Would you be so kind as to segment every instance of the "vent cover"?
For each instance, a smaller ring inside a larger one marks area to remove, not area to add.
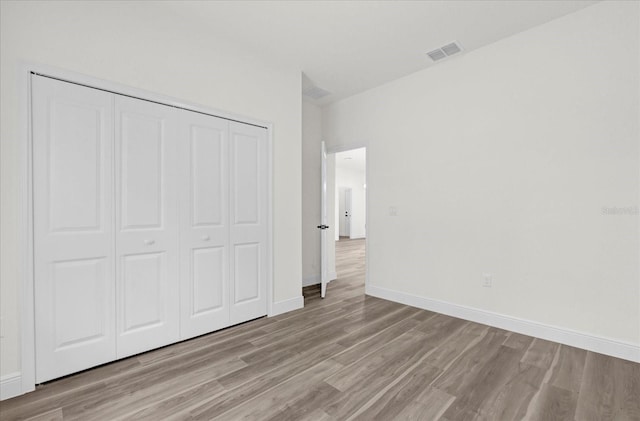
[[[437,49],[427,53],[430,58],[434,61],[437,61],[443,59],[447,57],[445,53],[440,49]]]
[[[450,56],[458,53],[462,51],[461,46],[457,42],[453,42],[444,46],[426,53],[434,62],[444,59]]]
[[[311,86],[311,87],[304,89],[302,93],[306,96],[316,100],[324,97],[330,95],[330,92],[316,86]]]

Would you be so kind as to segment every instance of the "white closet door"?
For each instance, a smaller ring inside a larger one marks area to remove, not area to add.
[[[112,156],[113,136],[112,94],[39,76],[33,76],[32,124],[33,128],[34,248],[36,356],[36,381],[39,383],[113,360],[116,356],[113,268],[113,210]]]
[[[230,122],[230,251],[231,323],[235,324],[262,316],[267,314],[266,282],[267,278],[267,216],[268,182],[267,166],[268,156],[266,129],[241,123]]]
[[[178,239],[176,168],[177,113],[174,108],[142,100],[115,95],[116,145],[116,255],[117,321],[117,356],[120,358],[174,342],[179,339]]]
[[[181,173],[180,192],[180,238],[181,314],[181,338],[185,339],[210,332],[229,326],[229,267],[228,152],[228,121],[212,116],[180,110],[180,134],[179,153]]]

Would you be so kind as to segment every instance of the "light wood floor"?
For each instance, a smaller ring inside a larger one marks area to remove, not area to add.
[[[33,417],[39,420],[74,419],[90,420],[237,419],[277,420],[461,420],[472,419],[495,420],[640,420],[640,364],[633,363],[370,297],[364,297],[364,240],[348,240],[338,242],[338,279],[330,284],[327,297],[321,301],[317,288],[305,289],[305,309],[272,318],[265,318],[120,361],[39,386],[35,392],[0,403],[0,417],[3,421]]]

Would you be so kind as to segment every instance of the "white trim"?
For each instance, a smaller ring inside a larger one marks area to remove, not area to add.
[[[23,394],[22,387],[22,377],[20,372],[16,372],[0,377],[0,400],[5,400]]]
[[[370,202],[371,189],[370,176],[370,156],[371,147],[367,144],[365,152],[365,183],[366,187],[365,194],[365,292],[368,285],[370,285],[370,249],[369,245],[370,229]]]
[[[419,296],[372,285],[368,285],[365,289],[365,293],[372,296],[420,308],[479,323],[575,347],[635,362],[640,362],[640,346],[635,344],[555,326],[549,325],[483,310]]]
[[[181,99],[137,88],[119,83],[93,77],[72,71],[48,65],[32,63],[24,63],[22,67],[29,73],[33,72],[43,76],[49,76],[64,81],[108,91],[115,93],[135,97],[141,99],[160,103],[166,105],[215,116],[236,121],[242,123],[246,123],[263,127],[270,130],[270,122],[260,120],[243,115],[229,112],[190,102],[186,102]]]
[[[35,390],[36,375],[35,370],[35,325],[33,255],[33,216],[32,161],[31,120],[31,66],[21,62],[18,74],[20,94],[20,123],[22,127],[20,138],[20,153],[21,165],[20,190],[22,195],[21,200],[21,226],[23,243],[21,257],[24,276],[22,282],[19,286],[20,319],[21,393],[25,393]]]
[[[274,267],[273,260],[274,252],[273,219],[274,221],[273,200],[273,182],[274,178],[273,173],[274,169],[273,162],[273,123],[267,123],[268,155],[267,169],[268,177],[267,231],[267,259],[267,315],[270,316],[273,312],[275,301],[273,281],[274,277],[273,271]]]
[[[337,279],[337,272],[335,271],[332,271],[328,272],[328,282],[330,282],[336,279]]]
[[[35,370],[35,341],[33,247],[32,169],[31,100],[31,72],[65,81],[134,97],[184,109],[263,127],[267,129],[268,164],[267,242],[269,246],[267,252],[267,315],[271,316],[277,314],[274,292],[273,281],[273,245],[273,124],[238,114],[228,112],[193,103],[184,102],[183,100],[117,83],[100,79],[52,66],[27,62],[19,62],[18,76],[20,103],[20,122],[22,126],[19,145],[22,164],[20,182],[22,195],[21,202],[22,217],[21,226],[22,236],[24,240],[22,258],[24,277],[21,283],[19,301],[21,305],[20,317],[21,347],[21,394],[35,390],[36,375]]]
[[[274,302],[272,307],[272,311],[268,316],[271,317],[299,309],[304,308],[304,298],[301,294],[301,296],[285,300]]]

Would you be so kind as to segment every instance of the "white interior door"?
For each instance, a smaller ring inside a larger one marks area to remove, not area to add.
[[[229,128],[230,170],[229,174],[230,236],[230,287],[231,305],[230,310],[231,324],[247,321],[267,314],[266,278],[267,274],[267,237],[268,169],[267,131],[263,128],[230,121]]]
[[[320,229],[321,268],[321,298],[324,298],[326,294],[327,285],[329,281],[328,276],[328,268],[327,231],[328,227],[327,200],[327,159],[326,146],[324,140],[321,143],[321,225],[317,227]]]
[[[345,223],[345,236],[352,237],[352,230],[351,226],[352,218],[352,189],[348,188],[350,189],[345,189],[344,194],[344,201]]]
[[[112,166],[113,129],[112,94],[39,76],[33,76],[32,120],[33,124],[34,249],[36,360],[36,381],[39,383],[113,360],[116,356],[113,267],[113,199]]]
[[[121,358],[179,340],[178,236],[176,174],[176,143],[177,127],[176,108],[136,99],[115,95],[116,206],[116,252],[117,324],[117,357]]]
[[[185,339],[210,332],[230,325],[229,302],[229,215],[228,138],[229,122],[223,119],[198,113],[180,110],[180,131],[179,154],[181,173],[180,180],[180,243],[181,311],[181,338]]]
[[[351,188],[339,187],[339,216],[340,220],[339,231],[341,237],[351,237]]]

